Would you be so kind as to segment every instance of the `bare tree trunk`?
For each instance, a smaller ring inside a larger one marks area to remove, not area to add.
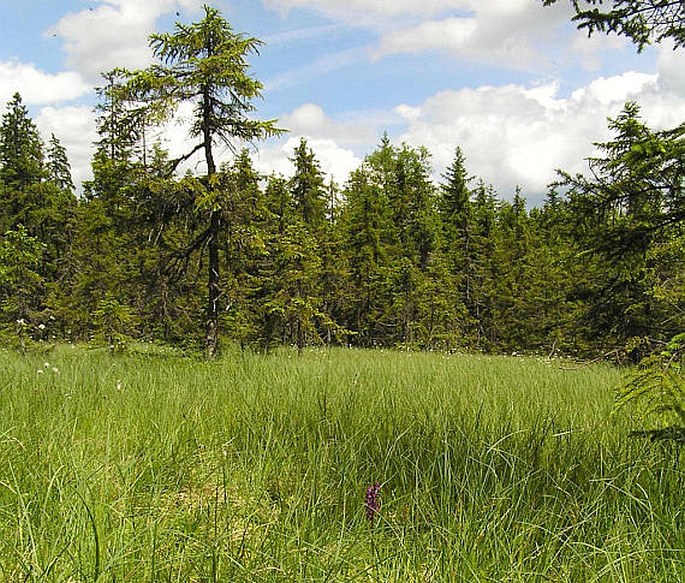
[[[214,358],[218,356],[219,352],[219,324],[220,306],[219,301],[221,293],[220,288],[219,241],[220,217],[218,211],[213,211],[210,218],[210,227],[208,243],[209,264],[208,283],[208,299],[206,331],[205,353],[208,358]]]
[[[206,357],[212,359],[219,355],[219,346],[220,284],[219,240],[221,221],[221,210],[215,209],[211,211],[208,241],[208,252],[209,256],[208,269],[208,299],[206,329],[205,350]],[[205,158],[207,165],[207,189],[214,189],[212,178],[216,173],[216,166],[213,155],[212,144],[212,136],[210,128],[210,106],[209,91],[205,89],[203,109],[204,126],[203,130]]]

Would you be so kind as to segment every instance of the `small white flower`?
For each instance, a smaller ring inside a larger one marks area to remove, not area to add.
[[[52,367],[51,369],[53,373],[59,373],[59,369],[56,367]]]
[[[23,318],[15,320],[17,321],[15,322],[20,325],[25,325],[26,323],[24,319]]]
[[[37,372],[38,375],[42,375],[44,372],[42,369],[38,369]]]
[[[45,330],[46,326],[42,323],[38,325],[38,329],[42,331],[43,330]]]
[[[50,367],[50,366],[49,362],[45,361],[47,362],[44,362],[44,368],[46,368],[46,369]]]

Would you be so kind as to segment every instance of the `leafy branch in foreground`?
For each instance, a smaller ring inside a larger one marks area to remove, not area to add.
[[[653,42],[659,43],[670,38],[674,43],[674,49],[683,48],[685,44],[685,0],[612,0],[610,9],[605,7],[610,2],[602,0],[571,0],[576,13],[572,19],[580,30],[585,29],[590,36],[595,33],[614,33],[620,36],[626,36],[638,47],[638,53]],[[542,0],[545,7],[554,4],[559,0]]]
[[[685,428],[685,332],[673,337],[662,350],[654,353],[641,361],[637,370],[628,381],[621,391],[617,403],[619,408],[630,404],[636,405],[641,415],[648,419],[655,419],[660,425],[667,426],[677,425]]]

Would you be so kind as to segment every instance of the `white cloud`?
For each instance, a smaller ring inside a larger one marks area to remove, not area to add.
[[[685,119],[685,98],[664,92],[656,76],[630,72],[618,76],[598,79],[566,98],[560,96],[557,82],[532,88],[516,85],[443,91],[426,100],[417,107],[401,106],[394,110],[405,119],[408,128],[399,138],[417,146],[424,145],[433,153],[438,174],[450,163],[457,145],[464,150],[470,172],[495,185],[502,196],[508,197],[519,184],[528,192],[532,202],[539,202],[539,196],[555,177],[556,168],[578,173],[586,168],[585,158],[593,153],[593,143],[610,139],[606,118],[618,116],[626,99],[634,99],[641,103],[643,118],[648,125],[655,128],[674,127]]]
[[[664,89],[681,96],[685,98],[685,64],[682,50],[674,51],[672,42],[665,42],[659,47],[658,64],[658,68],[661,74]]]
[[[614,103],[622,104],[628,99],[656,86],[658,79],[658,74],[647,74],[630,71],[623,74],[607,78],[601,77],[591,82],[587,87],[581,88],[573,92],[572,99],[579,101],[596,101],[603,105],[608,105]]]
[[[570,64],[577,65],[580,56],[580,66],[590,71],[599,69],[610,55],[614,56],[629,45],[624,38],[599,34],[588,39],[586,33],[575,31],[570,19],[574,12],[570,2],[561,2],[551,7],[544,7],[539,0],[384,0],[350,0],[343,2],[336,0],[263,0],[264,4],[283,13],[296,8],[316,11],[338,22],[375,30],[379,35],[379,42],[369,56],[379,59],[389,55],[438,51],[465,61],[526,70],[551,71]]]
[[[93,152],[93,144],[98,138],[92,108],[85,106],[70,106],[66,107],[47,107],[43,108],[36,119],[36,124],[46,143],[53,132],[65,148],[69,159],[75,184],[79,186],[82,181],[92,178],[91,165],[91,159]]]
[[[627,39],[616,35],[611,35],[595,34],[589,37],[585,31],[576,31],[570,43],[570,51],[575,59],[579,59],[579,63],[582,68],[589,71],[596,71],[602,66],[604,58],[607,53],[617,51],[628,48],[632,50]]]
[[[9,101],[15,92],[19,92],[26,104],[44,104],[64,102],[78,98],[88,93],[92,89],[79,74],[71,71],[52,74],[37,69],[34,65],[15,62],[0,62],[0,104]]]
[[[472,42],[478,30],[478,24],[475,18],[457,17],[453,17],[438,21],[426,21],[414,27],[396,31],[386,35],[382,40],[379,50],[379,54],[408,53],[433,49],[460,52]]]
[[[300,106],[293,111],[280,117],[279,126],[287,128],[291,135],[304,136],[320,140],[333,140],[341,144],[352,146],[372,143],[376,140],[379,126],[390,121],[394,121],[395,117],[382,112],[362,113],[342,119],[334,119],[328,116],[318,104],[307,103]]]
[[[412,27],[389,31],[383,34],[376,56],[380,57],[392,54],[431,51],[445,52],[473,62],[483,62],[517,68],[529,68],[538,60],[538,65],[545,61],[535,58],[539,55],[533,46],[527,29],[509,25],[500,19],[480,15],[472,17],[452,17],[441,20],[426,21]]]
[[[388,16],[426,14],[434,14],[456,9],[468,9],[474,4],[476,0],[425,0],[421,2],[414,0],[348,0],[344,2],[337,0],[263,0],[267,6],[284,12],[296,8],[308,8],[316,10],[328,15],[344,19],[355,20],[361,16],[372,15],[376,17],[381,16]],[[509,2],[509,0],[488,0],[492,2],[502,4]]]
[[[301,138],[306,138],[309,146],[314,152],[324,172],[338,182],[343,183],[351,172],[360,165],[361,159],[358,155],[358,150],[369,151],[377,139],[378,129],[383,122],[397,117],[386,112],[366,113],[349,116],[338,119],[330,118],[318,104],[306,103],[279,118],[279,126],[288,128],[289,132],[288,138],[261,145],[255,156],[256,167],[261,171],[268,174],[274,172],[288,176],[292,174],[292,165],[290,159]]]
[[[92,80],[98,80],[101,73],[116,67],[138,68],[146,66],[151,58],[148,46],[148,35],[154,30],[157,19],[162,15],[178,9],[194,10],[202,4],[201,0],[102,0],[98,7],[68,14],[61,19],[54,28],[55,34],[63,39],[67,56],[67,64]]]
[[[663,91],[661,86],[641,96],[637,100],[641,107],[641,114],[648,126],[654,129],[662,129],[673,128],[683,123],[685,119],[685,96]]]
[[[510,85],[506,86],[440,92],[420,105],[420,115],[408,119],[408,127],[401,139],[415,145],[424,145],[433,153],[437,172],[450,164],[457,144],[464,150],[470,172],[495,185],[503,196],[507,196],[517,184],[538,191],[544,190],[560,161],[571,159],[576,162],[584,156],[582,139],[568,139],[568,124],[563,128],[561,122],[574,112],[558,104],[550,105],[554,101],[548,88],[546,99],[539,99],[544,91],[531,94],[523,87]],[[565,110],[562,114],[556,113],[561,109]]]
[[[530,51],[529,42],[537,37],[548,38],[555,36],[555,29],[562,24],[567,24],[572,11],[565,3],[551,9],[542,6],[539,0],[425,0],[349,0],[343,3],[338,0],[263,0],[266,5],[284,12],[294,8],[303,8],[317,11],[333,19],[353,25],[362,25],[381,31],[382,39],[376,56],[430,50],[438,50],[476,55],[486,47],[488,52],[504,54],[514,49]],[[487,60],[487,56],[481,56],[480,60]]]
[[[420,2],[416,0],[348,0],[344,2],[337,0],[263,0],[264,5],[283,12],[298,8],[312,9],[332,17],[352,22],[358,22],[361,17],[367,22],[372,18],[389,18],[406,16],[417,17],[415,16],[431,17],[437,15],[458,12],[465,13],[479,11],[489,15],[502,14],[512,14],[539,3],[535,0],[424,0]]]
[[[361,160],[352,150],[342,147],[333,140],[309,138],[307,142],[309,147],[313,150],[322,170],[326,176],[331,177],[338,183],[342,183],[347,179],[349,174],[361,164]],[[290,177],[293,172],[293,166],[290,160],[300,141],[300,137],[292,137],[279,144],[271,144],[260,147],[254,156],[255,166],[260,172],[267,174],[275,173]]]

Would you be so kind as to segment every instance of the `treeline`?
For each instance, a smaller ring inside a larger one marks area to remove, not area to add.
[[[45,145],[18,94],[6,107],[0,131],[0,323],[6,341],[53,340],[95,341],[121,347],[132,338],[198,348],[205,342],[207,314],[219,304],[219,334],[226,340],[262,349],[284,344],[298,346],[340,344],[368,347],[397,346],[425,349],[538,352],[588,356],[626,348],[635,355],[683,330],[685,322],[685,273],[683,128],[655,133],[641,121],[637,105],[629,103],[611,124],[614,140],[600,145],[601,156],[590,160],[591,178],[561,174],[540,208],[529,209],[520,190],[508,202],[483,180],[472,178],[460,147],[439,184],[433,183],[430,155],[425,149],[393,144],[386,136],[342,187],[327,180],[305,139],[292,153],[292,177],[259,175],[245,149],[211,176],[169,175],[170,157],[157,146],[146,147],[144,131],[123,132],[111,107],[100,118],[101,139],[92,163],[94,177],[77,197],[65,151],[54,136]],[[218,292],[208,307],[209,261],[217,261]],[[214,257],[209,257],[208,244],[211,226],[218,228]]]

